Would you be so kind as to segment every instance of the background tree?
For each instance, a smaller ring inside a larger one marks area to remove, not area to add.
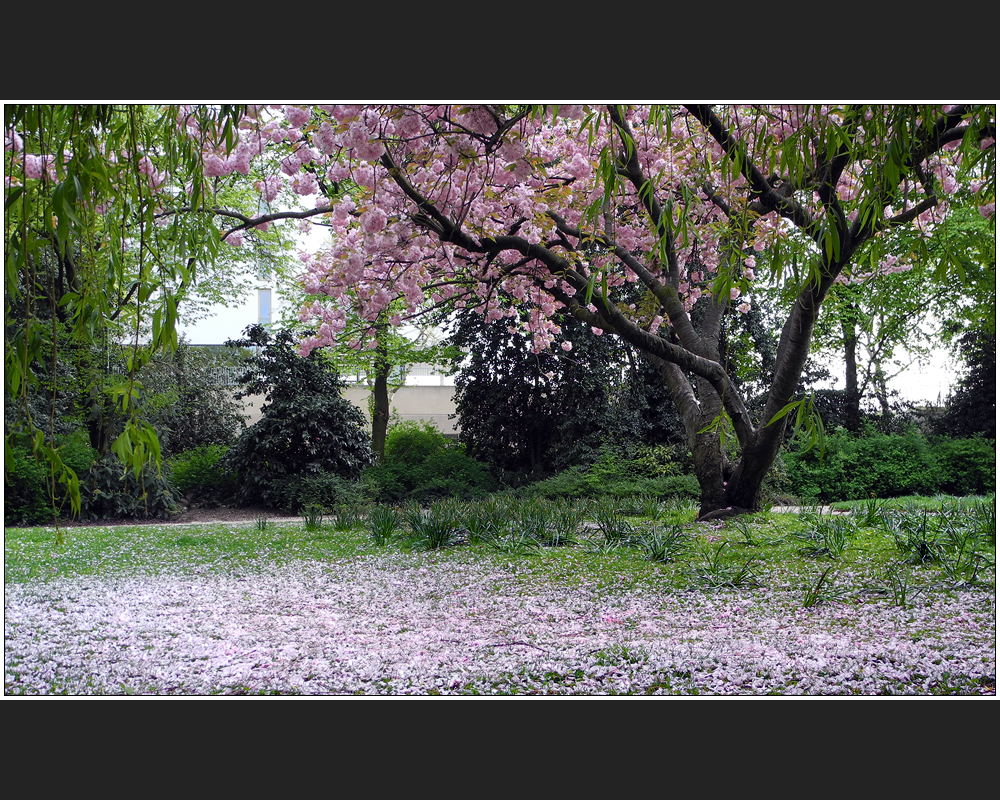
[[[193,108],[138,106],[16,105],[5,105],[5,396],[14,421],[5,428],[5,463],[14,439],[28,442],[35,453],[52,463],[54,474],[69,486],[75,508],[79,508],[78,480],[56,447],[56,416],[89,426],[92,444],[102,453],[112,449],[138,473],[148,461],[159,463],[160,451],[155,430],[139,411],[143,389],[139,373],[157,351],[177,346],[175,327],[181,302],[213,301],[230,294],[238,259],[219,257],[220,233],[214,200],[220,182],[207,173],[205,149],[224,150],[235,141],[232,126],[243,110],[232,106]],[[40,418],[34,413],[46,368],[52,409],[73,394],[74,413]],[[107,368],[123,344],[128,343],[122,371]],[[126,421],[114,434],[104,423],[117,414]],[[255,269],[267,260],[254,258]]]
[[[859,431],[862,404],[869,396],[876,400],[884,418],[890,415],[888,381],[929,357],[933,350],[942,348],[962,332],[986,317],[994,327],[995,289],[995,224],[973,208],[960,207],[935,226],[934,238],[928,241],[912,230],[892,241],[892,252],[882,254],[888,270],[857,274],[852,280],[835,284],[827,301],[824,316],[818,325],[814,351],[840,354],[845,366],[845,427],[852,432]]]
[[[475,315],[460,317],[449,340],[467,354],[456,376],[455,404],[460,423],[460,439],[470,455],[491,467],[497,475],[512,481],[517,474],[537,476],[593,459],[603,443],[614,438],[613,394],[623,382],[623,347],[612,337],[595,337],[585,325],[572,319],[560,320],[561,330],[552,350],[532,353],[530,336],[504,319],[491,321]]]
[[[282,483],[326,475],[348,480],[356,480],[373,459],[363,413],[341,395],[343,387],[336,372],[316,352],[304,357],[298,355],[294,335],[284,329],[272,335],[261,325],[246,328],[244,339],[227,343],[235,347],[258,348],[257,354],[248,360],[237,398],[265,394],[260,420],[242,433],[226,454],[224,465],[238,476],[237,499],[246,505],[272,505],[281,499],[279,490]]]
[[[961,376],[954,391],[947,399],[946,412],[936,423],[937,433],[958,437],[966,437],[978,434],[991,439],[996,437],[996,383],[995,320],[992,325],[985,322],[982,327],[969,329],[960,336],[957,343],[961,347],[965,364],[965,374]]]
[[[365,319],[358,313],[361,303],[356,302],[338,339],[338,346],[326,348],[322,355],[342,375],[357,376],[370,391],[369,409],[372,433],[372,449],[379,464],[384,460],[387,432],[391,415],[391,401],[396,392],[404,386],[412,368],[417,365],[432,365],[445,374],[450,372],[458,354],[454,347],[440,341],[442,335],[432,320],[416,320],[403,331],[391,322],[394,312],[391,307],[378,313],[374,319]],[[300,334],[307,336],[315,332],[307,329],[304,333],[298,326]]]

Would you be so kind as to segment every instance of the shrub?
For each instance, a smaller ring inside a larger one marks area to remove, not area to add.
[[[327,472],[301,473],[278,480],[273,484],[273,503],[278,507],[297,514],[310,507],[320,508],[325,512],[330,512],[338,507],[355,505],[360,501],[366,501],[368,493],[367,488],[362,482],[348,480],[336,474]]]
[[[53,518],[52,497],[50,493],[50,477],[46,461],[39,463],[29,448],[23,445],[14,445],[11,449],[11,459],[5,461],[5,525],[30,525],[51,522]],[[97,452],[89,446],[87,434],[79,429],[68,435],[56,439],[63,463],[74,471],[82,484],[89,469],[97,457]],[[55,497],[57,510],[65,510],[67,501],[63,484],[57,484]]]
[[[232,495],[236,486],[236,478],[234,474],[223,469],[221,462],[227,450],[223,445],[207,445],[187,450],[168,460],[167,466],[169,482],[175,493],[186,496],[191,500],[224,500]]]
[[[449,446],[449,440],[428,421],[405,420],[394,424],[387,432],[384,463],[415,465],[421,464],[434,453],[445,451]]]
[[[996,482],[996,457],[995,440],[977,437],[965,439],[937,438],[933,440],[932,455],[938,477],[938,491],[959,496],[985,494],[995,490]]]
[[[447,438],[429,423],[406,421],[395,425],[387,433],[384,463],[366,470],[362,478],[375,500],[384,503],[393,503],[408,500],[424,501],[439,498],[475,499],[484,497],[496,489],[496,481],[485,466],[467,454],[464,445],[450,443]]]
[[[667,475],[656,478],[645,473],[647,468],[641,463],[623,460],[618,456],[605,452],[599,460],[588,468],[575,467],[527,487],[523,491],[526,496],[551,499],[564,498],[627,498],[652,497],[663,500],[673,497],[700,498],[700,488],[696,478],[690,475]]]
[[[147,464],[137,477],[112,453],[94,462],[81,482],[81,517],[85,519],[145,518],[149,517],[166,518],[177,512],[176,503],[165,476],[156,470],[155,465]]]
[[[261,326],[252,326],[246,330],[248,339],[231,344],[258,347],[262,352],[248,361],[248,370],[241,380],[243,396],[266,392],[266,401],[261,410],[261,419],[242,433],[226,454],[223,466],[238,475],[236,499],[245,504],[275,505],[279,500],[275,488],[296,477],[330,473],[349,480],[354,479],[374,460],[363,413],[341,395],[342,385],[336,372],[314,351],[307,357],[298,356],[290,331],[281,331],[273,337]]]
[[[5,459],[5,492],[4,496],[5,516],[5,525],[29,525],[38,524],[52,519],[52,507],[47,486],[45,473],[28,448],[19,446],[11,447],[9,458]]]
[[[786,455],[791,491],[804,499],[826,501],[861,499],[871,496],[888,497],[934,493],[939,488],[940,476],[930,447],[924,436],[913,426],[902,434],[885,434],[867,426],[860,436],[854,436],[841,429],[826,437],[825,452],[821,453],[817,448],[793,450]]]

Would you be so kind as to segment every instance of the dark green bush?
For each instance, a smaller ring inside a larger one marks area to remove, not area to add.
[[[50,473],[46,462],[38,462],[29,448],[23,445],[16,445],[11,448],[12,459],[5,463],[5,525],[25,525],[42,524],[53,520],[52,498],[50,492]],[[89,446],[87,434],[79,429],[68,435],[57,438],[56,443],[64,463],[75,472],[82,484],[91,465],[97,458],[97,452]],[[55,496],[56,508],[60,516],[70,513],[64,487],[57,482]]]
[[[91,520],[126,518],[134,519],[149,518],[167,518],[177,511],[176,503],[165,475],[157,471],[155,465],[147,464],[137,478],[132,470],[123,465],[116,455],[109,454],[94,462],[85,477],[81,476],[81,518]]]
[[[309,506],[322,508],[326,514],[339,507],[352,506],[365,502],[368,498],[367,486],[359,481],[351,481],[329,472],[301,473],[276,481],[273,486],[273,502],[279,508],[296,513],[300,513]]]
[[[996,483],[996,447],[995,440],[978,437],[963,439],[934,438],[932,453],[938,476],[938,491],[959,496],[988,494],[995,491]]]
[[[29,525],[40,524],[52,519],[52,505],[47,486],[45,473],[28,448],[16,446],[11,448],[11,458],[5,461],[5,491],[4,495],[5,517],[5,525]]]
[[[221,445],[206,445],[187,450],[168,460],[167,470],[170,486],[176,494],[185,496],[190,500],[225,500],[233,494],[236,486],[235,475],[224,470],[220,463],[228,448]]]
[[[818,449],[790,451],[785,457],[791,492],[804,500],[832,501],[946,492],[960,494],[985,492],[995,485],[995,449],[990,440],[957,440],[937,439],[933,445],[914,427],[901,434],[886,434],[867,426],[860,436],[853,436],[841,429],[827,437],[823,455]]]
[[[384,463],[366,470],[363,479],[374,499],[379,502],[390,503],[411,500],[423,501],[447,497],[475,499],[484,497],[496,489],[497,484],[487,467],[467,454],[463,445],[451,443],[443,434],[427,422],[406,421],[393,426],[387,435]]]
[[[261,326],[252,326],[246,330],[247,339],[231,343],[241,347],[256,347],[260,353],[247,361],[247,371],[241,379],[241,395],[266,394],[260,420],[242,433],[226,454],[222,467],[237,474],[236,500],[245,505],[274,505],[280,502],[275,487],[299,476],[332,473],[349,480],[356,479],[373,460],[370,438],[364,429],[365,419],[361,411],[341,395],[342,384],[335,369],[315,350],[307,357],[299,356],[291,331],[280,331],[273,336]]]

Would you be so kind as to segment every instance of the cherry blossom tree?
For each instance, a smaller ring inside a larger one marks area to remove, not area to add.
[[[283,183],[303,196],[322,195],[314,213],[327,216],[335,234],[333,246],[303,257],[305,289],[317,297],[302,313],[316,328],[302,350],[334,345],[348,318],[344,299],[361,303],[361,316],[373,320],[395,300],[404,306],[389,319],[396,324],[432,304],[525,326],[539,351],[555,340],[557,312],[568,313],[590,325],[595,335],[617,335],[652,358],[682,415],[702,493],[702,515],[760,508],[762,480],[775,460],[787,422],[806,408],[794,395],[821,308],[833,285],[893,266],[885,258],[898,231],[914,229],[929,238],[954,204],[974,205],[992,216],[995,193],[995,109],[991,106],[754,106],[560,107],[494,106],[333,106],[254,109],[240,125],[241,141],[273,143],[285,155],[264,196]],[[759,416],[752,416],[719,355],[719,338],[734,313],[748,310],[763,285],[784,287],[786,300],[773,380]],[[499,301],[510,296],[527,315]]]

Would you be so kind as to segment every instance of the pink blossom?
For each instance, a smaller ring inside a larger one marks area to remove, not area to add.
[[[310,196],[319,193],[319,186],[315,176],[312,173],[306,172],[297,177],[292,183],[292,188],[295,193],[302,196]]]
[[[374,208],[364,212],[361,216],[361,220],[362,226],[366,233],[371,234],[384,230],[387,220],[385,213],[380,208]]]
[[[293,176],[297,174],[301,168],[301,162],[298,157],[297,154],[293,153],[281,160],[280,167],[281,171],[289,176]]]
[[[568,352],[572,350],[573,346],[571,341],[566,341],[562,342],[561,346],[564,351]]]
[[[5,132],[5,150],[9,150],[16,153],[23,151],[23,140],[21,136],[15,132],[11,131]]]
[[[583,154],[577,153],[570,162],[566,163],[566,171],[572,176],[579,179],[587,179],[592,173],[592,168],[590,162],[581,155]]]
[[[28,154],[24,158],[24,169],[25,177],[29,179],[40,179],[44,171],[45,161],[41,156]]]
[[[308,123],[311,115],[310,109],[292,105],[285,105],[283,110],[289,125],[295,128],[300,128]]]
[[[232,169],[223,158],[215,154],[211,154],[204,159],[204,175],[207,177],[222,177],[231,173]]]

